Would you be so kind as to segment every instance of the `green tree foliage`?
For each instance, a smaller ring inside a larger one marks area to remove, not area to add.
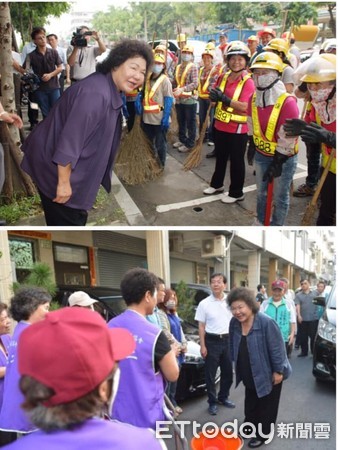
[[[30,42],[30,34],[33,28],[37,26],[45,26],[48,22],[48,16],[60,17],[64,13],[68,11],[71,5],[66,2],[10,2],[10,10],[13,28],[19,32],[23,43]]]
[[[41,287],[47,290],[51,296],[55,295],[57,287],[54,281],[54,276],[52,271],[48,264],[39,262],[34,264],[33,265],[31,270],[29,274],[22,283],[13,283],[13,289],[14,293],[20,288],[24,286],[32,286]]]
[[[178,314],[181,319],[185,321],[190,323],[194,323],[194,319],[196,307],[194,299],[194,292],[188,288],[187,284],[182,280],[176,286],[175,290],[178,300]]]

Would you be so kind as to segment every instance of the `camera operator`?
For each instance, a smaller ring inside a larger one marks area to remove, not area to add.
[[[106,51],[106,47],[99,35],[97,31],[91,31],[92,35],[88,35],[85,33],[89,32],[89,27],[83,26],[77,30],[77,33],[81,34],[87,42],[87,45],[81,47],[70,45],[67,51],[68,61],[70,68],[70,75],[72,83],[81,80],[96,71],[96,57],[100,55]],[[92,38],[98,42],[98,46],[92,46],[88,45],[90,40]]]

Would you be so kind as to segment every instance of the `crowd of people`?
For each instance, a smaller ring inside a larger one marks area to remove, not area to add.
[[[63,443],[64,448],[73,448],[75,441],[81,442],[81,448],[92,448],[93,442],[103,448],[131,449],[144,444],[155,450],[166,447],[162,440],[153,436],[157,423],[171,416],[173,421],[183,410],[176,403],[176,385],[187,348],[187,343],[177,311],[178,301],[175,291],[166,287],[164,280],[145,269],[134,268],[125,273],[121,281],[121,292],[126,304],[126,310],[106,323],[94,307],[96,301],[83,291],[75,291],[68,299],[69,306],[50,312],[51,297],[44,289],[35,287],[22,287],[12,296],[9,307],[0,302],[0,446],[15,449],[29,449],[40,445],[46,448],[57,449]],[[256,428],[256,435],[249,440],[249,448],[259,448],[267,439],[276,420],[283,381],[291,375],[290,358],[297,328],[301,350],[299,357],[307,357],[309,340],[311,352],[321,312],[311,300],[318,295],[324,295],[325,283],[320,281],[316,291],[311,291],[308,279],[302,280],[297,294],[288,288],[288,280],[282,277],[271,284],[272,297],[264,296],[264,285],[258,285],[259,295],[245,287],[234,287],[226,295],[227,279],[222,273],[214,273],[210,278],[211,295],[198,304],[195,317],[199,328],[200,351],[205,363],[205,374],[209,415],[218,415],[218,404],[230,409],[237,407],[229,396],[235,372],[237,385],[242,381],[245,387],[244,411],[246,420]],[[18,323],[10,336],[11,323],[9,315]],[[216,373],[220,369],[219,389],[216,393]]]
[[[47,35],[44,28],[36,26],[31,33],[32,41],[23,48],[20,64],[13,54],[13,66],[17,73],[38,77],[34,90],[28,89],[28,114],[32,132],[23,146],[24,158],[22,167],[37,184],[47,225],[84,225],[101,183],[109,192],[114,160],[121,138],[122,112],[127,123],[128,132],[132,130],[136,113],[141,116],[141,126],[150,141],[159,165],[165,168],[167,152],[167,135],[173,120],[177,119],[178,135],[173,147],[183,154],[195,149],[197,137],[206,122],[205,142],[215,147],[206,157],[215,157],[215,169],[208,188],[203,191],[206,196],[223,192],[228,162],[230,166],[229,193],[220,198],[226,204],[242,201],[246,167],[245,154],[249,165],[255,165],[257,192],[255,225],[284,225],[289,208],[300,137],[306,144],[308,171],[307,181],[293,192],[294,196],[312,196],[325,167],[329,165],[321,191],[318,225],[334,225],[336,208],[335,169],[336,103],[336,44],[332,41],[304,62],[300,63],[300,53],[290,32],[277,37],[274,29],[266,27],[245,41],[227,41],[227,33],[221,33],[218,46],[213,39],[207,43],[198,66],[194,61],[194,49],[182,32],[177,37],[178,49],[176,54],[169,49],[168,41],[163,40],[156,46],[128,39],[115,44],[104,61],[97,64],[97,58],[107,50],[99,34],[83,25],[67,50],[59,46],[56,33]],[[33,108],[34,103],[38,104],[44,119],[36,128],[38,110]],[[298,106],[300,98],[307,104],[302,113]],[[0,120],[8,120],[3,111]],[[64,91],[64,83],[72,84]],[[93,38],[97,45],[89,45]],[[101,82],[102,74],[108,79]]]

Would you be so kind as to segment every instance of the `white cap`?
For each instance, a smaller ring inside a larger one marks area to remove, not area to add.
[[[97,300],[92,299],[88,294],[82,291],[77,291],[75,292],[69,296],[68,301],[70,306],[81,306],[83,307],[90,306],[97,302]]]

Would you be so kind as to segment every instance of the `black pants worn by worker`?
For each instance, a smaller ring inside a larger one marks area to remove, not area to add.
[[[301,353],[305,355],[309,354],[308,353],[309,348],[308,341],[310,337],[310,349],[312,354],[313,352],[314,342],[318,326],[318,320],[313,320],[315,321],[302,321],[299,325],[299,327],[298,331],[300,334],[300,341]]]
[[[208,401],[209,405],[214,405],[218,403],[218,401],[222,402],[228,398],[231,385],[233,381],[233,376],[232,365],[229,352],[229,339],[228,335],[223,335],[221,338],[220,335],[213,335],[206,332],[205,339],[205,343],[207,350],[207,356],[205,360],[206,388],[207,386]],[[220,368],[221,376],[218,396],[216,393],[215,379],[218,367]]]
[[[44,212],[46,224],[48,226],[82,226],[86,225],[88,214],[86,210],[71,208],[59,203],[54,202],[46,196],[39,190],[41,201]]]

